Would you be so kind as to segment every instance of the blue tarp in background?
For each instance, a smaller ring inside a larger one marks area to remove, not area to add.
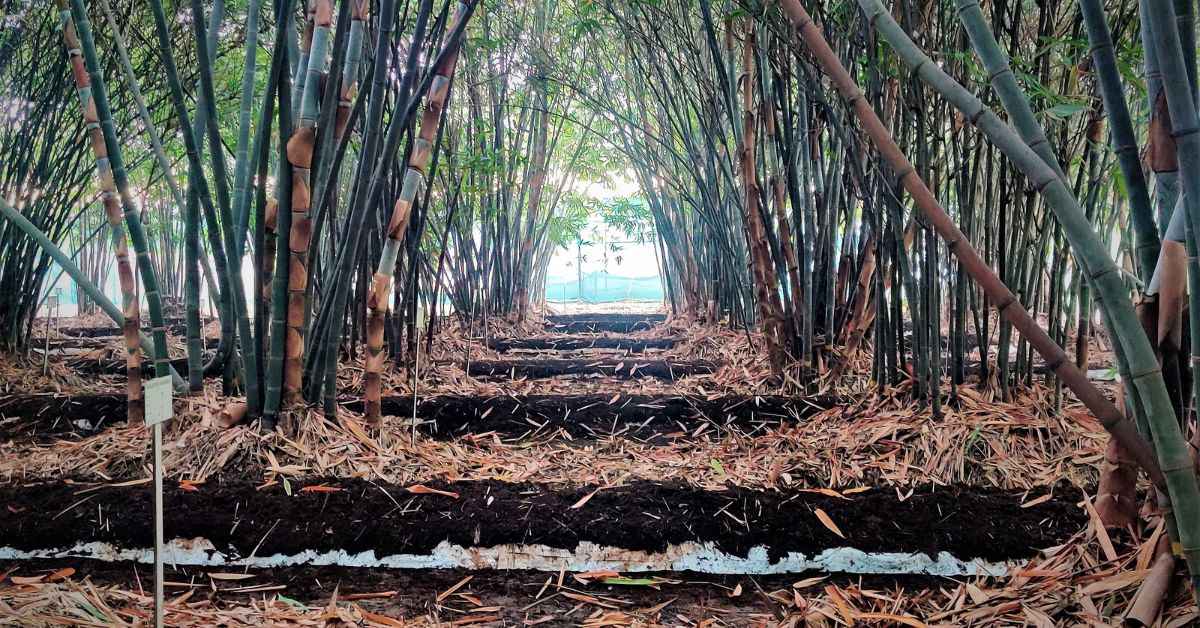
[[[560,277],[547,281],[546,290],[547,301],[582,301],[598,303],[634,300],[635,301],[661,301],[665,298],[661,281],[657,274],[646,277],[629,277],[613,275],[603,270],[585,274],[582,278],[566,279]]]

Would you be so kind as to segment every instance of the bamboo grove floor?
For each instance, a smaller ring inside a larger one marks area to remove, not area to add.
[[[438,502],[462,519],[476,505],[505,494],[578,535],[632,545],[645,516],[670,519],[683,528],[660,524],[642,543],[649,548],[682,530],[730,543],[757,535],[783,546],[768,517],[724,505],[796,500],[817,516],[790,523],[808,543],[840,537],[865,548],[927,538],[979,548],[1009,537],[1021,566],[1004,577],[861,576],[834,574],[719,576],[686,572],[588,573],[446,569],[407,570],[301,566],[271,569],[183,567],[170,570],[168,622],[174,625],[356,624],[633,625],[1118,625],[1147,573],[1163,528],[1154,517],[1135,530],[1104,531],[1091,504],[1106,435],[1069,396],[1059,414],[1047,411],[1052,392],[1038,385],[1001,402],[993,392],[966,385],[938,420],[910,400],[906,384],[879,393],[853,376],[799,398],[780,396],[754,335],[629,312],[604,317],[576,311],[573,318],[513,325],[493,320],[486,335],[452,326],[438,334],[415,383],[417,422],[413,422],[413,372],[388,372],[385,428],[374,434],[360,420],[361,364],[349,362],[338,371],[343,399],[336,418],[305,409],[290,416],[279,433],[261,434],[254,425],[220,426],[220,381],[208,379],[204,393],[180,399],[167,433],[168,494],[215,537],[236,513],[219,516],[215,504],[231,502],[262,511],[288,507],[288,521],[310,517],[346,546],[362,531],[339,508],[409,509]],[[38,336],[50,350],[45,370],[40,353],[5,362],[0,395],[0,501],[7,512],[0,530],[8,542],[140,532],[136,507],[129,506],[127,522],[112,513],[145,499],[149,442],[144,428],[123,423],[120,375],[84,374],[89,366],[122,362],[119,337],[52,332]],[[0,562],[0,623],[107,625],[145,621],[151,609],[146,567],[79,559]],[[530,524],[506,533],[502,524],[515,514],[460,533],[485,543],[535,533],[545,541],[559,533]],[[1189,594],[1176,585],[1157,626],[1185,626],[1198,619]],[[269,544],[280,528],[247,522],[228,542]],[[931,512],[958,503],[966,519],[905,520],[904,512]],[[514,364],[567,360],[579,367],[546,372],[515,369]],[[659,511],[621,495],[666,496],[663,503],[695,505]],[[973,512],[966,506],[983,493],[999,495],[1004,504]],[[902,535],[875,528],[878,514],[904,526]],[[431,520],[417,526],[435,536],[459,534]],[[104,328],[102,320],[61,325],[61,329]],[[172,338],[172,355],[182,355],[182,340]],[[411,535],[388,542],[415,543]]]

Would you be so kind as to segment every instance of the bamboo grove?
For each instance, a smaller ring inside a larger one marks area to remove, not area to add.
[[[0,19],[0,266],[0,315],[0,346],[27,349],[36,312],[60,272],[68,273],[86,292],[85,306],[109,315],[124,328],[131,417],[137,417],[144,355],[160,376],[170,373],[165,330],[177,318],[185,328],[187,373],[176,373],[177,388],[201,391],[205,375],[220,376],[230,415],[285,429],[293,408],[315,406],[331,416],[345,396],[364,396],[368,424],[379,425],[387,371],[412,369],[438,326],[497,318],[518,324],[537,316],[552,256],[583,241],[592,218],[636,232],[655,250],[672,316],[752,331],[782,390],[803,395],[845,380],[881,391],[903,387],[936,418],[970,386],[1008,398],[1012,389],[1043,381],[1082,400],[1113,434],[1098,507],[1109,522],[1132,519],[1136,465],[1145,469],[1174,518],[1169,530],[1196,578],[1200,571],[1200,502],[1192,459],[1198,444],[1192,355],[1200,354],[1199,322],[1200,151],[1194,10],[1191,2],[958,0],[829,2],[701,0],[210,0],[60,0],[56,5],[5,0]],[[1110,403],[1087,378],[1096,338],[1112,350],[1124,405]],[[220,341],[206,347],[201,332],[203,309],[215,310]],[[588,193],[622,181],[637,191],[616,200]],[[114,272],[120,289],[114,304],[103,289]],[[347,365],[362,372],[361,381],[345,390]]]

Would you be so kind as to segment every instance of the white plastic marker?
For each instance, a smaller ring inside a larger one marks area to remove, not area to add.
[[[146,425],[151,426],[153,435],[154,545],[155,597],[155,628],[162,628],[164,619],[163,564],[162,558],[164,541],[163,520],[163,495],[162,446],[162,424],[173,417],[172,382],[170,375],[147,380],[144,385],[144,413]]]

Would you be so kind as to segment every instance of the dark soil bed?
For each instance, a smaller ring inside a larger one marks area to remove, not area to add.
[[[547,321],[546,326],[547,330],[559,333],[597,333],[602,332],[625,333],[640,331],[646,331],[661,324],[662,322],[643,318],[632,318],[628,319],[605,320],[583,319],[559,322]]]
[[[520,339],[508,338],[489,339],[488,347],[499,352],[507,352],[513,350],[536,350],[569,351],[589,349],[608,349],[623,350],[635,353],[656,349],[669,349],[679,342],[680,338],[654,338],[650,339],[604,336],[559,336],[555,335]]]
[[[93,338],[113,336],[122,336],[122,330],[114,325],[110,327],[71,327],[51,328],[65,336],[80,338]],[[182,337],[186,335],[186,323],[167,321],[167,333]],[[151,331],[148,318],[143,320],[142,331],[149,335]]]
[[[632,550],[664,551],[669,543],[712,542],[720,550],[738,557],[763,544],[775,560],[792,550],[811,555],[831,547],[853,547],[866,552],[949,552],[957,557],[996,560],[1029,558],[1039,549],[1060,544],[1086,524],[1087,517],[1077,505],[1081,492],[1064,484],[1054,488],[1052,499],[1023,508],[1021,504],[1050,490],[1027,492],[983,488],[919,487],[903,500],[892,487],[868,489],[845,498],[792,490],[764,491],[734,488],[719,492],[641,481],[617,488],[578,487],[554,488],[529,483],[428,481],[424,486],[455,495],[415,493],[403,487],[366,481],[327,479],[259,487],[257,481],[239,480],[213,481],[187,491],[170,481],[166,491],[166,538],[206,538],[229,556],[294,554],[305,550],[424,554],[445,540],[465,547],[487,547],[505,544],[538,544],[572,550],[582,541]],[[151,543],[151,493],[149,485],[89,487],[82,483],[59,482],[0,487],[0,538],[4,545],[25,550],[69,547],[77,542],[100,541],[127,548],[147,548]],[[817,518],[818,507],[840,528],[846,538],[840,538]]]
[[[800,420],[842,402],[834,397],[793,398],[774,396],[731,396],[712,398],[688,396],[614,395],[541,395],[463,396],[441,395],[419,397],[417,409],[420,431],[433,437],[448,438],[471,434],[495,433],[505,438],[549,436],[564,432],[574,438],[627,437],[646,442],[664,442],[694,433],[704,421],[719,429],[735,428],[745,433]],[[0,441],[12,440],[33,441],[71,440],[89,436],[126,420],[125,393],[68,396],[53,394],[19,394],[0,397]],[[393,396],[382,399],[383,415],[408,419],[412,413],[412,396]],[[342,406],[356,412],[362,412],[362,399],[348,399]]]
[[[653,442],[694,433],[704,420],[722,428],[735,427],[744,432],[799,420],[836,405],[841,399],[829,397],[793,398],[774,396],[731,396],[712,398],[688,396],[614,395],[524,395],[487,397],[446,395],[418,398],[417,417],[425,423],[418,428],[426,433],[443,436],[495,432],[505,437],[553,434],[561,430],[574,437],[583,438],[616,435]],[[412,417],[412,396],[396,396],[383,398],[382,413],[387,416]],[[353,411],[362,412],[361,399],[344,404]]]
[[[546,315],[546,321],[556,324],[596,321],[613,322],[640,322],[661,323],[666,321],[666,314],[610,313],[581,313],[568,315]]]
[[[529,378],[546,378],[565,375],[597,375],[629,379],[639,377],[654,377],[673,380],[690,375],[714,373],[718,367],[717,363],[705,361],[633,360],[535,359],[519,360],[482,360],[470,362],[467,371],[470,376],[490,379]]]
[[[125,348],[123,337],[119,334],[110,336],[76,337],[57,339],[50,339],[49,344],[50,351],[90,350],[112,348],[123,352]],[[220,338],[205,338],[201,341],[206,349],[216,349],[220,343]],[[34,339],[31,344],[34,350],[44,349],[46,345],[45,341],[41,339]]]
[[[64,361],[66,365],[78,374],[93,375],[125,375],[127,371],[126,363],[123,357],[119,359],[113,358],[96,359],[92,358],[70,358]],[[187,378],[189,370],[186,357],[172,359],[170,363],[181,377]],[[143,355],[143,375],[147,377],[153,376],[154,370],[154,363],[150,356]],[[207,355],[203,357],[207,361],[211,356]]]
[[[124,394],[77,395],[73,396],[54,394],[21,394],[0,397],[0,441],[16,439],[52,440],[66,438],[76,438],[95,434],[115,423],[125,422],[127,417],[126,399]]]

